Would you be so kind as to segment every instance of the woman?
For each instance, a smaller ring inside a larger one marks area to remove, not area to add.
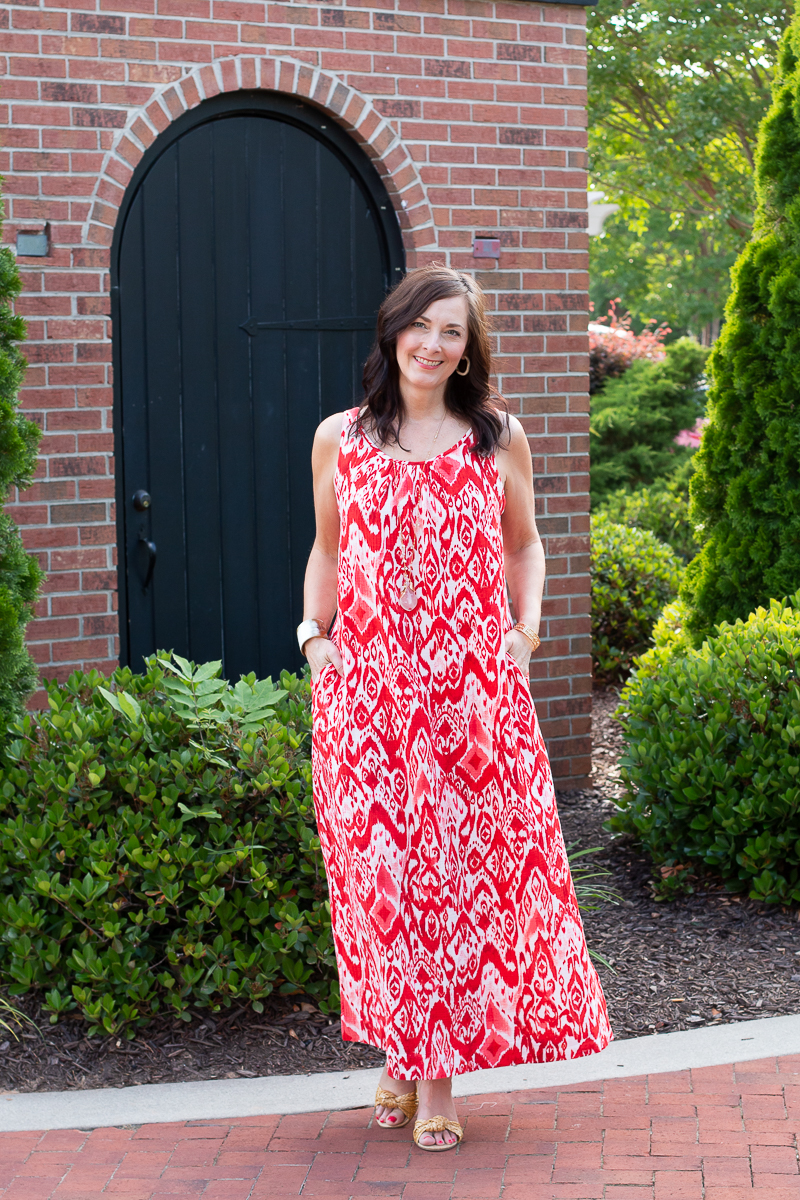
[[[452,1075],[487,1067],[581,1056],[602,1049],[611,1038],[601,987],[588,956],[555,806],[553,784],[529,689],[528,666],[537,638],[546,565],[535,523],[530,447],[523,429],[490,386],[491,357],[482,294],[470,276],[436,265],[408,275],[386,299],[379,314],[376,344],[364,369],[365,400],[360,408],[324,420],[312,448],[317,531],[305,578],[305,618],[297,634],[311,667],[314,718],[313,755],[315,803],[328,878],[341,991],[343,1037],[385,1048],[387,1061],[376,1099],[376,1119],[385,1128],[400,1128],[416,1113],[414,1139],[425,1151],[451,1150],[462,1137],[451,1094]],[[517,622],[509,614],[506,585]]]

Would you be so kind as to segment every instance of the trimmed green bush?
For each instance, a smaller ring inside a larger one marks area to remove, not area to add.
[[[608,380],[602,389],[591,397],[590,434],[590,479],[592,507],[597,508],[618,488],[639,488],[671,475],[693,455],[693,450],[675,445],[674,439],[680,431],[694,426],[704,407],[703,375],[708,351],[690,338],[683,338],[665,347],[667,357],[660,361],[636,359],[621,377]]]
[[[655,624],[664,606],[677,595],[682,565],[670,547],[662,543],[650,532],[615,523],[603,512],[591,517],[592,629],[593,676],[598,683],[616,681],[625,677],[634,658],[647,648]]]
[[[686,629],[686,609],[684,603],[679,599],[664,608],[652,631],[652,644],[657,649],[668,649],[672,654],[689,652],[691,645]],[[658,669],[659,656],[652,654],[648,651],[636,660],[635,667],[638,678],[642,678],[649,673]]]
[[[680,605],[669,608],[656,630],[656,645],[640,659],[622,693],[620,714],[628,746],[621,761],[625,795],[617,802],[620,810],[608,823],[613,830],[635,835],[669,878],[689,865],[720,877],[731,891],[745,891],[758,900],[783,903],[800,902],[800,596],[799,592],[788,601],[773,601],[744,620],[724,625],[698,649],[691,648],[682,629]]]
[[[660,479],[648,486],[632,491],[620,489],[609,496],[599,510],[615,522],[650,531],[661,541],[669,545],[685,561],[689,561],[699,550],[689,514],[689,479],[693,466],[693,459],[689,459],[673,476],[665,480]]]
[[[797,370],[800,329],[800,12],[784,35],[773,91],[773,105],[762,123],[756,165],[757,211],[753,236],[734,267],[725,325],[712,357],[709,419],[697,457],[697,470],[691,486],[693,519],[702,530],[702,550],[688,570],[681,593],[689,606],[688,625],[696,646],[722,621],[742,620],[757,607],[800,587],[800,378]]]
[[[43,577],[35,559],[24,550],[17,527],[6,513],[0,511],[0,734],[11,720],[23,711],[25,702],[38,683],[37,669],[25,646],[24,633]],[[0,509],[7,502],[12,487],[25,488],[30,484],[35,467],[37,446],[41,435],[37,426],[18,412],[18,394],[27,364],[16,344],[26,338],[23,318],[12,314],[11,305],[22,287],[14,256],[9,246],[0,250]]]
[[[325,875],[314,821],[309,750],[311,724],[308,683],[284,671],[279,686],[248,676],[232,687],[219,678],[220,663],[195,666],[163,653],[149,660],[144,676],[121,668],[111,678],[77,672],[63,685],[48,685],[50,712],[21,718],[0,754],[0,980],[14,996],[37,990],[52,1018],[75,1010],[89,1022],[92,1032],[132,1035],[160,1011],[188,1021],[193,1011],[247,1002],[258,1012],[271,991],[310,993],[323,1010],[339,1005]]]

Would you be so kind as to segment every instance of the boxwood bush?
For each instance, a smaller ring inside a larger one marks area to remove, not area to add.
[[[668,877],[689,865],[721,876],[728,888],[767,902],[800,902],[800,591],[788,601],[776,601],[734,624],[723,623],[699,650],[692,648],[684,631],[680,606],[673,606],[655,631],[656,645],[639,660],[622,694],[621,717],[628,746],[621,762],[626,791],[610,824],[614,830],[636,835]]]
[[[339,1005],[325,877],[314,821],[309,750],[311,722],[306,681],[284,672],[279,686],[247,676],[233,687],[219,678],[220,664],[195,665],[162,653],[148,661],[145,675],[121,669],[109,680],[97,673],[72,675],[65,685],[49,685],[50,712],[20,718],[0,751],[0,980],[14,996],[38,990],[54,1022],[63,1013],[81,1013],[94,1032],[131,1036],[158,1012],[189,1020],[193,1011],[247,1002],[258,1012],[271,991],[310,993],[324,1010]]]
[[[681,561],[669,546],[661,542],[649,531],[613,522],[607,514],[601,512],[591,517],[592,627],[592,646],[594,677],[597,682],[617,681],[625,677],[635,656],[642,653],[648,646],[654,626],[664,606],[676,596],[681,578]]]

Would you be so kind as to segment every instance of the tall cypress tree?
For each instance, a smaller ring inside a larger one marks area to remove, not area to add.
[[[711,357],[710,421],[704,433],[691,486],[692,517],[699,526],[702,550],[689,566],[681,594],[689,607],[688,628],[697,643],[720,621],[744,618],[762,603],[791,594],[800,587],[800,12],[784,35],[770,109],[761,126],[756,167],[757,209],[753,236],[734,267],[724,329]]]
[[[10,720],[22,710],[38,679],[37,669],[25,646],[24,633],[43,576],[35,559],[25,551],[16,525],[5,512],[0,512],[0,736]],[[22,288],[13,252],[6,247],[0,250],[0,505],[7,503],[12,486],[23,488],[31,484],[40,432],[36,425],[18,412],[18,394],[27,364],[17,345],[25,336],[24,320],[12,313],[11,304]]]

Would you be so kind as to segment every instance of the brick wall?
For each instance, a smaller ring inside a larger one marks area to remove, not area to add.
[[[584,8],[515,0],[348,0],[337,3],[266,3],[262,0],[13,0],[0,9],[1,122],[8,242],[20,231],[49,229],[52,250],[47,258],[18,260],[26,285],[18,307],[30,323],[24,408],[44,429],[37,481],[10,508],[49,576],[28,640],[45,676],[62,678],[77,664],[112,670],[117,653],[113,448],[108,260],[117,207],[138,157],[175,116],[210,95],[247,86],[296,92],[326,109],[366,147],[386,181],[402,226],[410,267],[437,259],[476,273],[495,313],[497,384],[530,436],[549,571],[542,649],[533,661],[533,688],[557,776],[567,785],[587,775],[591,700],[588,559],[588,394]],[[500,260],[473,258],[473,237],[500,237]]]

